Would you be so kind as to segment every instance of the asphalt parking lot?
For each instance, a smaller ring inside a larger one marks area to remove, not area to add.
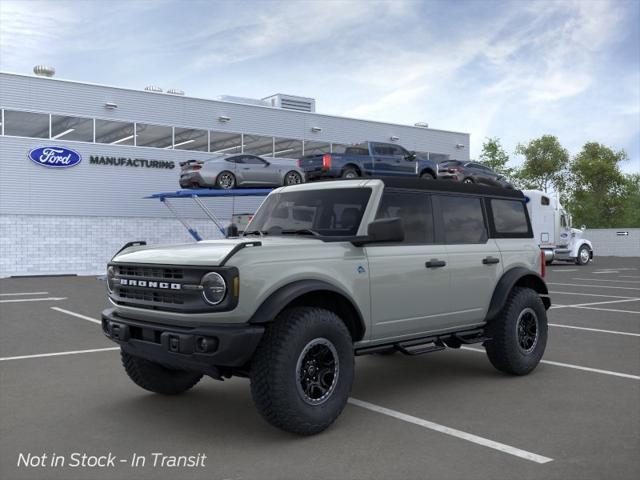
[[[117,348],[103,337],[98,323],[100,311],[106,306],[104,283],[92,277],[13,278],[0,280],[0,479],[184,478],[229,479],[396,479],[419,478],[563,479],[640,478],[640,258],[601,258],[587,266],[560,264],[548,267],[547,279],[554,307],[549,312],[549,342],[543,363],[528,377],[508,377],[493,369],[480,347],[409,357],[399,355],[358,357],[352,399],[340,418],[329,430],[315,437],[299,437],[276,430],[263,421],[253,407],[247,379],[234,378],[223,383],[205,378],[195,389],[179,397],[164,397],[143,391],[129,380],[121,367]],[[172,455],[206,455],[205,466],[184,467],[152,466],[153,453]],[[113,467],[70,467],[68,459],[73,452],[102,456],[110,452],[118,458]],[[48,455],[45,466],[18,466],[20,455]],[[67,465],[54,467],[47,464],[54,455],[65,456]],[[145,466],[133,466],[132,455],[146,458]]]

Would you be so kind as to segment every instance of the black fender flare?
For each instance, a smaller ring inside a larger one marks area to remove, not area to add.
[[[496,317],[503,308],[512,289],[516,286],[523,286],[531,288],[540,294],[545,307],[548,311],[551,305],[551,301],[548,295],[548,289],[544,280],[537,272],[523,267],[515,267],[504,273],[496,285],[486,317],[486,322]]]
[[[289,304],[304,295],[315,292],[328,291],[336,294],[343,298],[345,302],[343,306],[348,308],[354,312],[356,318],[352,319],[358,323],[354,326],[358,337],[362,338],[366,329],[366,326],[361,312],[356,303],[348,293],[332,284],[321,280],[299,280],[288,284],[280,288],[271,294],[256,310],[249,320],[249,324],[264,324],[273,321],[278,314]],[[342,319],[346,321],[349,319]]]

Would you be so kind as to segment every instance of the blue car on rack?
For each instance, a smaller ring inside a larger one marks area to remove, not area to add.
[[[366,142],[347,147],[344,153],[328,153],[305,156],[298,161],[299,168],[304,172],[306,181],[310,181],[325,178],[344,178],[349,179],[374,176],[417,177],[429,179],[436,179],[438,174],[438,167],[436,162],[429,159],[427,155],[409,151],[399,145],[395,144],[376,142]]]

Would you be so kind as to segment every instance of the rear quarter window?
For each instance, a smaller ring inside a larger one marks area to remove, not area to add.
[[[525,203],[517,200],[490,199],[490,204],[491,216],[496,236],[501,237],[506,237],[527,238],[532,236],[528,219]]]

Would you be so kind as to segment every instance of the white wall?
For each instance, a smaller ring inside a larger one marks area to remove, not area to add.
[[[585,233],[584,237],[593,243],[594,251],[594,256],[640,257],[640,228],[618,228],[616,229],[587,229]],[[628,232],[628,235],[618,235],[618,232]]]

